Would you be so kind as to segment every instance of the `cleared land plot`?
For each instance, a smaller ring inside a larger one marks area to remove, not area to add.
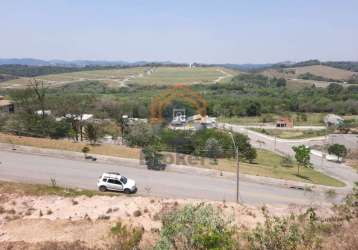
[[[287,80],[287,87],[291,90],[298,90],[302,89],[306,87],[310,87],[313,85],[319,88],[325,88],[329,86],[332,82],[322,81],[309,80],[297,79],[291,79]],[[351,85],[346,83],[340,82],[334,82],[336,83],[343,86],[344,87],[350,86]]]
[[[260,176],[264,176],[282,179],[300,181],[310,183],[332,186],[345,186],[342,182],[318,172],[313,169],[301,169],[301,176],[296,175],[297,171],[295,162],[291,167],[283,167],[281,163],[283,159],[281,156],[265,150],[258,150],[258,156],[254,164],[244,163],[241,164],[241,173]],[[90,153],[105,155],[128,158],[139,159],[140,149],[114,145],[106,145],[90,146],[84,143],[79,142],[75,143],[67,140],[56,140],[39,138],[25,137],[21,137],[5,134],[0,134],[0,142],[21,145],[64,150],[80,152],[85,145],[90,147]],[[217,164],[212,164],[212,159],[203,159],[204,165],[195,165],[198,167],[208,168],[226,171],[235,172],[236,170],[234,161],[229,159],[219,159]]]
[[[209,83],[222,82],[231,78],[234,72],[223,70],[225,69],[211,67],[199,68],[175,67],[161,67],[157,68],[141,67],[135,67],[137,68],[119,69],[101,70],[83,71],[67,73],[46,75],[33,78],[29,78],[25,77],[2,82],[1,81],[0,88],[22,88],[26,87],[31,79],[36,79],[44,81],[45,84],[51,87],[59,87],[70,84],[75,84],[79,82],[90,81],[98,81],[105,84],[109,87],[116,88],[125,86],[129,83],[142,84],[157,84],[161,85],[184,84]]]
[[[1,83],[0,87],[7,88],[21,88],[25,87],[31,79],[36,79],[44,81],[48,86],[55,87],[63,86],[63,85],[77,82],[81,81],[92,80],[102,81],[114,87],[117,86],[119,87],[126,79],[133,77],[138,77],[146,72],[149,68],[142,67],[138,67],[139,68],[117,69],[103,70],[83,71],[67,73],[46,75],[33,78],[21,78]]]
[[[150,74],[146,74],[144,77],[130,79],[129,83],[141,84],[150,85],[162,85],[185,84],[190,84],[209,83],[220,82],[228,78],[231,78],[232,74],[227,71],[223,69],[213,67],[193,68],[184,68],[164,67],[155,68]]]
[[[326,88],[333,80],[340,81],[348,81],[354,75],[358,75],[358,72],[354,72],[342,69],[340,69],[323,65],[315,65],[309,66],[290,68],[278,69],[269,69],[260,73],[269,77],[284,78],[288,81],[287,86],[291,89],[295,90],[296,89],[300,89],[314,85],[317,87]],[[307,80],[299,79],[299,76],[307,73],[311,74],[315,76],[322,77],[328,79],[332,79],[332,81],[327,81]],[[350,85],[342,82],[338,84],[340,84],[343,86],[348,86]]]
[[[348,71],[348,70],[339,69],[327,66],[321,65],[315,65],[311,66],[308,66],[291,68],[277,69],[269,69],[262,72],[262,74],[271,77],[277,77],[290,78],[290,79],[294,78],[298,78],[298,76],[306,73],[310,73],[314,75],[319,76],[326,78],[338,80],[347,80],[351,78],[354,74],[357,74],[357,72]]]

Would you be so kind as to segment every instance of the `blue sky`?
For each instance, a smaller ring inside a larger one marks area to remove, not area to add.
[[[343,0],[339,1],[323,0],[250,0],[245,1],[233,0],[182,0],[178,1],[120,0],[57,0],[32,0],[2,0],[1,5],[0,25],[1,23],[0,58],[18,58],[31,57],[43,59],[81,59],[138,61],[139,60],[218,63],[263,63],[290,60],[296,61],[309,59],[334,60],[358,60],[358,0]]]

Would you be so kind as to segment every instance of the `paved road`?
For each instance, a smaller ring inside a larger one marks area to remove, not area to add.
[[[249,137],[251,142],[255,147],[260,148],[266,149],[270,151],[277,152],[286,155],[294,156],[294,153],[291,146],[303,145],[302,144],[309,146],[316,145],[322,145],[326,142],[324,137],[305,139],[297,139],[293,140],[281,139],[276,138],[264,134],[249,130],[241,126],[220,123],[219,127],[231,130],[235,132],[239,132],[245,134]],[[343,164],[339,164],[329,161],[322,159],[321,154],[315,154],[311,153],[311,162],[316,170],[318,170],[328,175],[336,178],[346,183],[347,187],[345,188],[350,191],[354,185],[354,183],[358,181],[358,176],[357,171]]]
[[[127,176],[136,180],[139,189],[138,194],[174,198],[196,198],[223,201],[235,201],[235,181],[219,177],[215,177],[160,171],[161,172],[147,170],[142,168],[88,162],[77,160],[73,160],[15,152],[0,151],[0,179],[6,180],[48,184],[51,178],[55,178],[59,186],[76,187],[90,189],[96,189],[96,182],[101,173],[107,171],[118,171]],[[274,205],[295,203],[298,204],[322,204],[325,200],[324,194],[295,190],[274,186],[248,182],[241,182],[240,186],[242,202],[255,205],[268,204],[274,204]]]

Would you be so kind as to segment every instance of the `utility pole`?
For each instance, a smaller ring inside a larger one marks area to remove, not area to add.
[[[233,135],[230,131],[229,133],[231,136],[232,141],[234,146],[236,158],[237,171],[236,174],[236,202],[239,203],[239,171],[240,167],[239,160],[239,149],[236,145]]]
[[[239,150],[237,146],[236,148],[236,154],[237,170],[237,174],[236,185],[237,183],[236,188],[236,202],[239,203],[239,171],[240,167],[239,160]]]

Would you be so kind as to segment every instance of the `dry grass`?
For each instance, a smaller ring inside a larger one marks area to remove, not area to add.
[[[339,80],[347,80],[351,78],[354,73],[354,72],[342,69],[335,68],[327,66],[321,65],[312,65],[314,66],[310,66],[300,67],[294,68],[296,72],[296,75],[300,75],[302,74],[309,73],[327,78]]]
[[[347,159],[346,162],[347,165],[350,166],[358,171],[358,159]]]
[[[75,142],[68,140],[57,140],[44,138],[40,138],[17,136],[9,134],[0,133],[0,142],[12,144],[17,145],[31,146],[40,148],[44,148],[62,150],[70,151],[81,152],[82,148],[86,146],[90,148],[90,153],[104,155],[127,158],[139,159],[140,150],[135,148],[131,148],[123,146],[117,145],[111,145],[107,144],[97,145],[93,146],[83,142]]]
[[[358,223],[357,219],[351,221],[338,230],[332,235],[331,235],[323,240],[323,249],[332,250],[340,249],[341,250],[354,250],[358,249]]]
[[[162,85],[185,84],[211,83],[223,76],[224,77],[230,75],[229,71],[220,68],[212,67],[197,68],[179,67],[161,67],[154,69],[153,73],[144,75],[143,77],[134,78],[128,82],[132,83],[148,85]],[[222,73],[226,71],[226,74]],[[229,77],[224,78],[228,79]]]
[[[351,78],[355,72],[350,71],[331,67],[322,65],[314,65],[312,66],[308,66],[291,68],[281,69],[269,69],[262,72],[262,74],[271,77],[294,78],[298,78],[299,75],[307,73],[310,73],[317,76],[321,76],[326,78],[338,80],[347,80]]]
[[[103,70],[83,71],[76,72],[57,74],[53,74],[36,77],[36,79],[44,81],[45,84],[51,87],[59,87],[67,84],[74,83],[87,80],[98,81],[104,82],[112,87],[120,86],[122,81],[127,78],[137,76],[146,72],[150,68],[142,67],[136,67],[138,68],[118,69]],[[1,87],[6,88],[25,88],[31,78],[24,77],[4,82],[3,81]]]
[[[20,183],[0,181],[0,194],[14,194],[24,196],[37,196],[54,195],[66,197],[75,197],[85,195],[83,196],[91,197],[95,195],[107,195],[111,196],[113,194],[107,193],[103,193],[95,191],[78,189],[64,188],[56,186],[52,186],[39,184],[32,184]]]
[[[124,85],[128,83],[148,84],[150,85],[157,84],[162,85],[183,84],[212,83],[219,79],[222,82],[227,81],[233,75],[237,74],[237,72],[221,68],[211,67],[196,68],[180,67],[160,67],[152,69],[148,67],[135,67],[137,68],[100,70],[85,71],[57,74],[53,74],[35,77],[36,79],[44,81],[47,86],[54,87],[60,87],[69,84],[74,84],[85,81],[98,81],[105,84],[110,87],[116,88]],[[20,78],[1,82],[1,88],[23,88],[27,86],[31,78],[25,77]]]

